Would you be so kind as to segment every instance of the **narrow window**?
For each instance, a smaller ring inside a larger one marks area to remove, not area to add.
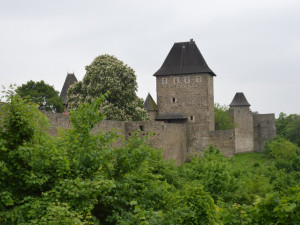
[[[175,84],[179,83],[179,78],[177,77],[174,78],[174,82]]]
[[[198,83],[202,82],[201,77],[197,77],[196,80]]]
[[[162,81],[163,84],[167,84],[167,78],[163,78]]]
[[[190,116],[189,118],[191,122],[194,122],[194,116]]]
[[[188,77],[185,78],[185,83],[190,83],[190,78]]]
[[[172,98],[172,103],[176,103],[177,101],[177,99],[176,98]]]

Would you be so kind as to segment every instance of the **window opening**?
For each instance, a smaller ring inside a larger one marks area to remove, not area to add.
[[[140,125],[139,127],[141,131],[144,131],[144,126]]]

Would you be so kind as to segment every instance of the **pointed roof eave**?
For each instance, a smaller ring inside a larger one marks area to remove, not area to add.
[[[229,105],[230,107],[241,106],[250,106],[250,105],[247,100],[243,92],[237,92],[234,97],[230,105]]]
[[[147,111],[157,111],[157,106],[155,102],[149,92],[145,101],[144,106]]]
[[[70,86],[76,82],[78,82],[78,81],[75,75],[73,74],[75,73],[68,73],[63,86],[62,90],[60,94],[60,97],[62,97],[63,103],[64,104],[66,104],[67,94],[67,92]]]
[[[216,76],[214,72],[209,68],[206,62],[192,38],[189,42],[185,42],[175,43],[169,53],[160,69],[153,75],[156,76],[177,75],[194,74],[208,73],[214,76]]]

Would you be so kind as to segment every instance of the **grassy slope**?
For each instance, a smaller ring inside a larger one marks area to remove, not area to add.
[[[272,164],[272,160],[269,159],[265,157],[263,153],[251,152],[253,153],[246,153],[236,154],[233,158],[235,162],[235,163],[243,165],[251,166],[255,163],[257,162],[261,164],[261,165],[268,166]]]

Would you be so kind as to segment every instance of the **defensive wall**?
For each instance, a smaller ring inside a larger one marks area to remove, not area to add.
[[[126,138],[132,136],[135,132],[139,132],[139,135],[142,136],[149,135],[148,141],[149,141],[151,147],[161,149],[163,154],[164,158],[176,160],[179,164],[185,162],[187,157],[186,136],[186,124],[167,123],[156,121],[139,121],[135,122],[129,121],[118,121],[104,120],[97,124],[92,131],[92,134],[96,134],[101,130],[105,132],[108,132],[112,130],[117,130],[120,134]],[[70,128],[71,126],[68,115],[64,115],[60,113],[56,113],[43,111],[44,114],[48,117],[50,121],[51,127],[48,131],[49,134],[54,136],[58,135],[59,128],[66,129]],[[116,142],[120,142],[120,140]]]
[[[220,149],[221,153],[228,157],[232,157],[235,153],[240,153],[258,151],[258,152],[262,151],[265,141],[272,139],[276,136],[275,119],[275,114],[254,114],[245,108],[235,109],[235,114],[236,122],[239,122],[234,129],[209,131],[209,135],[200,137],[196,136],[192,138],[202,143],[205,142],[207,147],[211,144]],[[195,153],[193,152],[188,152],[187,142],[189,141],[187,129],[187,124],[183,123],[167,123],[159,121],[119,121],[103,120],[92,129],[92,134],[96,134],[101,130],[105,132],[116,130],[126,139],[133,135],[135,132],[139,132],[139,136],[149,136],[148,139],[151,147],[161,149],[165,159],[171,159],[175,160],[180,164],[187,160],[188,153]],[[50,120],[51,127],[48,131],[49,135],[57,136],[59,128],[66,129],[70,128],[71,124],[69,120],[69,115],[44,111],[43,112]],[[121,139],[116,142],[121,145]]]
[[[210,143],[214,145],[217,148],[219,148],[223,155],[228,157],[232,157],[235,153],[235,129],[232,129],[228,130],[220,130],[210,131]]]
[[[275,116],[274,114],[255,114],[253,115],[254,133],[254,150],[260,152],[262,151],[265,142],[275,137],[276,135]]]

